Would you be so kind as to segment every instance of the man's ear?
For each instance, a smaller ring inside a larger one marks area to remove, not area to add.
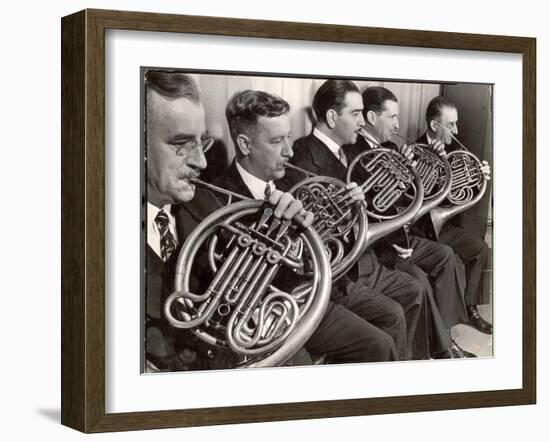
[[[242,156],[247,156],[250,154],[251,146],[251,140],[244,134],[239,134],[236,139],[236,147]]]
[[[371,125],[374,126],[375,126],[377,115],[376,117],[376,112],[372,110],[369,110],[366,115],[366,122]]]
[[[329,109],[326,113],[326,119],[327,125],[329,129],[334,129],[338,115],[337,111],[333,109]]]
[[[428,125],[430,130],[435,133],[437,130],[437,124],[436,120],[432,120],[434,119],[430,120],[429,125]]]

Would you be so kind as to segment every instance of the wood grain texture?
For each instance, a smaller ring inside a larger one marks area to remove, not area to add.
[[[84,375],[86,367],[85,324],[85,261],[86,257],[84,239],[86,209],[84,196],[85,176],[85,132],[86,128],[85,115],[85,53],[82,49],[85,41],[85,13],[81,12],[62,19],[62,117],[61,138],[62,142],[61,213],[62,253],[61,278],[62,297],[61,309],[62,331],[61,336],[62,358],[61,370],[62,378],[62,392],[61,423],[82,430],[85,424],[85,384]]]
[[[523,51],[523,181],[524,185],[523,190],[523,388],[529,403],[536,403],[536,39],[530,39],[526,44]]]
[[[105,232],[105,143],[105,87],[104,83],[105,67],[104,28],[101,21],[94,19],[93,14],[86,10],[87,19],[86,26],[86,56],[87,60],[86,89],[87,112],[86,117],[86,187],[85,191],[87,211],[86,223],[86,319],[88,324],[86,332],[87,339],[86,370],[87,399],[86,408],[86,431],[91,431],[103,417],[105,413]]]
[[[536,222],[535,218],[536,114],[535,88],[536,52],[535,40],[531,38],[311,24],[97,10],[86,10],[62,19],[62,423],[85,432],[112,431],[316,418],[527,404],[534,403],[536,395],[535,314]],[[105,136],[104,33],[105,29],[119,29],[287,39],[506,52],[522,53],[524,70],[523,207],[524,224],[523,311],[523,389],[379,398],[198,409],[105,414],[105,229]]]

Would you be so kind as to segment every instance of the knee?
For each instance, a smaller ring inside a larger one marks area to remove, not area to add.
[[[370,355],[367,359],[377,361],[394,360],[398,359],[398,354],[396,345],[392,337],[387,333],[381,330],[380,329],[375,340],[371,344],[369,350]]]
[[[424,301],[427,295],[428,288],[424,285],[422,281],[416,278],[412,278],[408,285],[411,295],[414,300],[414,304],[421,305]],[[428,284],[429,287],[429,281]]]
[[[399,303],[395,302],[389,306],[388,311],[391,317],[392,327],[397,330],[404,331],[406,330],[406,319],[405,312],[402,306]]]
[[[446,264],[450,263],[454,263],[456,259],[454,250],[449,246],[444,244],[440,244],[438,254],[442,263]]]

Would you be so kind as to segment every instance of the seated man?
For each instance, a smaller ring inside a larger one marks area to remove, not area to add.
[[[482,333],[492,334],[492,325],[483,319],[479,314],[477,306],[484,303],[482,289],[482,277],[488,254],[488,247],[486,243],[461,226],[459,217],[455,217],[444,225],[437,239],[441,243],[445,244],[453,249],[461,258],[465,265],[466,277],[465,301],[468,318],[466,322]],[[442,144],[452,151],[455,147],[453,141],[454,136],[458,134],[458,112],[454,103],[442,96],[438,96],[431,100],[426,111],[426,117],[427,131],[416,141],[430,145]],[[430,216],[426,215],[418,223],[416,232],[420,235],[427,237],[436,238]],[[482,161],[482,172],[485,180],[490,180],[490,167],[487,162]]]
[[[237,361],[237,357],[229,351],[210,346],[187,331],[171,327],[163,315],[164,300],[173,290],[175,264],[179,250],[186,238],[203,219],[221,206],[215,195],[205,190],[196,189],[189,180],[197,176],[207,166],[203,152],[212,146],[212,140],[206,136],[205,114],[197,85],[191,77],[176,72],[149,70],[145,74],[146,102],[146,188],[147,214],[146,225],[147,239],[146,262],[145,323],[145,347],[146,359],[162,371],[221,368],[232,367]],[[326,314],[329,318],[323,335],[318,337],[315,343],[320,352],[337,351],[341,362],[357,362],[395,359],[395,349],[390,338],[379,334],[374,336],[371,331],[372,326],[340,306],[331,306]],[[289,220],[300,215],[304,227],[310,226],[314,216],[302,208],[301,203],[288,194],[276,190],[269,195],[269,202],[275,206],[275,214]]]

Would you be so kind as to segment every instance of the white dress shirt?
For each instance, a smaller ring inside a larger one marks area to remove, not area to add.
[[[339,153],[341,146],[340,146],[333,140],[318,129],[314,128],[313,132],[313,136],[314,136],[324,143],[339,161],[340,161],[340,157]]]
[[[155,218],[161,210],[164,210],[168,216],[169,224],[169,229],[177,244],[178,240],[175,225],[175,219],[171,212],[171,205],[166,205],[161,209],[157,207],[149,202],[147,202],[147,243],[160,258],[161,256],[160,234]]]
[[[265,199],[265,194],[266,184],[269,186],[272,193],[276,188],[272,180],[268,182],[262,180],[251,174],[247,171],[236,161],[236,166],[239,173],[245,184],[248,188],[255,199]]]

